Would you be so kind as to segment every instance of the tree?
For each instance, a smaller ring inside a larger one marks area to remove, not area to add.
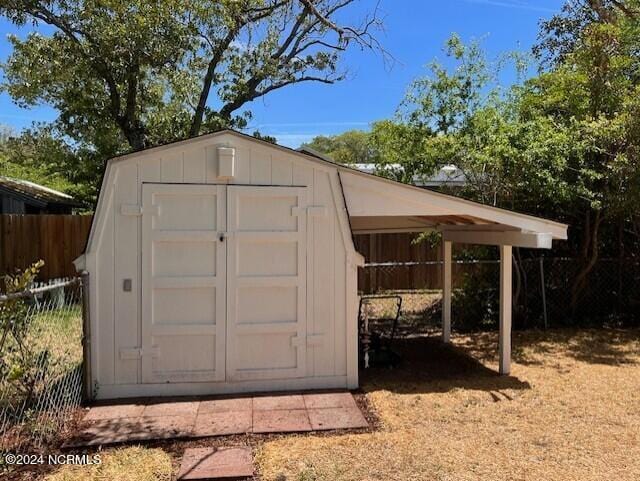
[[[590,26],[597,23],[616,23],[621,15],[630,20],[637,19],[640,14],[637,2],[625,0],[568,0],[562,7],[561,12],[541,22],[538,42],[533,48],[533,53],[541,62],[541,66],[551,67],[560,64],[566,60],[567,56],[578,48],[582,37]]]
[[[8,134],[4,137],[0,137],[0,173],[5,176],[31,181],[70,194],[90,208],[97,198],[97,186],[93,178],[102,174],[103,164],[102,159],[96,156],[95,152],[78,150],[74,150],[63,141],[52,134],[49,128],[42,126],[38,126],[33,129],[29,129],[16,136],[14,132],[7,129]]]
[[[478,40],[465,45],[459,36],[454,34],[445,42],[444,50],[453,67],[447,68],[435,61],[430,64],[428,74],[413,81],[399,107],[395,119],[374,123],[372,133],[373,146],[380,154],[380,172],[390,174],[408,183],[419,177],[428,178],[445,165],[453,163],[464,169],[475,190],[466,194],[487,201],[489,196],[494,204],[496,195],[488,195],[486,182],[497,169],[488,169],[481,163],[488,160],[486,152],[480,154],[477,140],[482,139],[483,131],[474,139],[474,122],[479,120],[478,112],[489,113],[488,107],[500,115],[493,115],[495,121],[508,111],[501,106],[501,90],[497,79],[501,68],[511,59],[515,64],[519,76],[525,68],[525,59],[517,53],[510,53],[490,60],[484,53]],[[401,165],[399,171],[388,169],[389,165]],[[500,179],[495,179],[495,185],[502,186]]]
[[[122,141],[133,150],[223,126],[244,126],[249,113],[240,111],[246,104],[271,92],[297,83],[308,82],[335,83],[346,76],[339,63],[342,52],[353,46],[382,51],[372,32],[380,25],[376,10],[357,24],[341,24],[337,19],[355,0],[246,0],[198,1],[166,0],[161,2],[105,0],[5,0],[0,7],[0,13],[19,25],[31,22],[37,25],[45,24],[52,28],[53,34],[32,33],[24,40],[11,36],[13,51],[6,65],[4,87],[16,102],[24,106],[47,102],[61,112],[56,124],[61,134],[92,148],[104,144],[123,151]]]
[[[350,130],[338,135],[328,136],[317,136],[303,146],[309,147],[327,155],[337,162],[344,164],[371,163],[375,164],[378,160],[378,152],[372,147],[369,133],[361,130]]]
[[[633,12],[640,11],[637,1],[627,1],[621,7],[615,2],[606,5],[608,12],[598,11],[593,21],[575,33],[576,38],[546,71],[505,91],[493,86],[493,77],[484,56],[478,49],[459,46],[457,40],[450,41],[448,51],[458,63],[451,70],[433,66],[431,75],[414,83],[396,119],[374,125],[372,139],[384,162],[401,163],[407,181],[417,173],[430,174],[439,163],[453,162],[465,172],[470,184],[464,195],[491,204],[567,221],[571,226],[568,250],[580,262],[571,287],[573,309],[577,308],[588,279],[603,249],[613,252],[610,230],[618,233],[620,247],[629,235],[637,253],[639,236],[637,206],[640,199],[640,60],[640,21]]]

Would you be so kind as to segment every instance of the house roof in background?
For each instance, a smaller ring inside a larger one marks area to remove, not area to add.
[[[452,164],[444,166],[435,172],[430,176],[422,176],[416,175],[412,180],[412,185],[423,187],[440,187],[444,186],[457,187],[464,187],[467,183],[467,178],[463,171],[455,165]],[[381,167],[374,163],[357,163],[353,164],[348,164],[347,166],[366,173],[375,175],[379,174],[379,169],[394,172],[402,173],[403,167],[399,164],[386,164]],[[325,154],[307,146],[301,146],[298,151],[318,158],[325,161],[340,164],[332,158]]]
[[[430,176],[425,176],[415,175],[411,184],[422,187],[432,187],[453,186],[464,187],[467,183],[467,179],[463,171],[455,165],[451,164],[442,167]],[[350,166],[356,169],[369,174],[378,174],[379,166],[373,163],[357,163]],[[389,164],[382,166],[383,169],[395,172],[402,172],[403,168],[400,164]]]
[[[78,207],[82,205],[71,196],[64,193],[36,183],[21,179],[17,179],[4,176],[0,176],[0,191],[8,192],[16,195],[39,206],[43,207],[50,204],[63,205],[74,207]]]

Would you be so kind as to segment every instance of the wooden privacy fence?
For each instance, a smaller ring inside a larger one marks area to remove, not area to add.
[[[39,278],[44,280],[75,275],[75,268],[71,262],[83,252],[93,216],[87,215],[25,215],[3,214],[0,218],[0,274],[14,273],[17,269],[23,269],[41,258],[45,263],[41,270]]]
[[[5,214],[0,216],[0,274],[12,273],[27,266],[40,259],[46,262],[41,271],[40,279],[45,280],[76,275],[72,261],[83,252],[92,219],[92,215],[23,215]],[[420,289],[441,289],[441,254],[439,245],[434,247],[427,242],[415,243],[416,234],[403,233],[399,234],[376,234],[354,235],[356,247],[364,256],[368,264],[384,264],[359,270],[359,289],[364,292],[375,292],[381,290]],[[453,265],[453,279],[454,283],[469,266]]]
[[[432,246],[428,241],[416,242],[417,234],[413,233],[398,233],[396,234],[360,234],[354,236],[355,248],[365,256],[366,267],[359,270],[358,289],[365,293],[373,293],[388,290],[441,289],[441,245]],[[464,274],[489,267],[482,264],[466,263],[454,263],[452,267],[452,281],[454,285],[459,284]],[[454,252],[465,248],[465,246],[457,243],[454,247]]]

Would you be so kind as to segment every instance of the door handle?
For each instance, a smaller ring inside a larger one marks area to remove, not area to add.
[[[220,232],[218,237],[220,242],[222,242],[225,240],[225,236],[226,237],[224,232]]]

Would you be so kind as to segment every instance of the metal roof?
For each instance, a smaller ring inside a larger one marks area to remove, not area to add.
[[[25,180],[12,178],[4,176],[0,176],[0,191],[2,191],[14,194],[36,205],[43,207],[50,204],[65,205],[75,207],[82,205],[71,196],[62,192]]]

